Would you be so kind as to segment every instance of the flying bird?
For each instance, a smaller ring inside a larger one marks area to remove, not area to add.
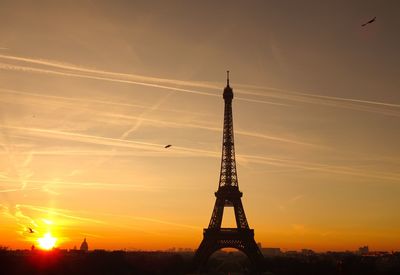
[[[363,27],[367,25],[368,24],[373,23],[376,19],[376,17],[374,17],[374,18],[365,23],[361,25]]]
[[[164,147],[164,148],[168,148],[172,146],[173,145],[169,144]]]
[[[34,233],[36,231],[33,231],[33,229],[29,227],[28,226],[29,233]]]

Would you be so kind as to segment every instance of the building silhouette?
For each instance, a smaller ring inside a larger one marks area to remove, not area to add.
[[[358,252],[358,254],[363,255],[368,254],[369,252],[369,247],[367,246],[361,246],[363,247],[359,247]]]
[[[80,246],[80,251],[88,252],[86,251],[90,250],[88,248],[88,244],[86,240],[86,238],[84,238],[84,239]]]
[[[267,248],[261,248],[261,252],[262,252],[264,256],[268,256],[272,257],[277,256],[281,256],[282,254],[282,252],[280,248],[275,248],[271,247],[273,248],[265,247]]]

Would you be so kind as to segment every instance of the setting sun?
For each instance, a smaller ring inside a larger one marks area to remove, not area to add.
[[[49,250],[53,248],[54,247],[57,240],[56,238],[51,235],[51,233],[46,233],[44,236],[44,237],[38,239],[39,247],[45,250]]]

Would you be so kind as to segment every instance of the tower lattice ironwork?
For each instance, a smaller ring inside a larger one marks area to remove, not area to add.
[[[221,168],[218,191],[215,192],[216,200],[208,228],[204,229],[202,242],[196,252],[194,259],[194,263],[198,269],[202,269],[206,263],[211,254],[220,249],[225,248],[235,248],[245,253],[253,264],[254,270],[258,271],[262,269],[263,263],[263,256],[254,239],[254,230],[249,228],[244,209],[241,200],[242,194],[239,190],[237,173],[235,156],[232,107],[233,91],[229,84],[229,70],[227,73],[227,85],[224,89],[223,96],[225,104],[224,111],[224,121],[222,151]],[[233,207],[236,221],[236,228],[222,228],[221,226],[225,207]]]

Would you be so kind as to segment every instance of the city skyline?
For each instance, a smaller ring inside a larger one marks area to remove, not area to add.
[[[400,38],[396,35],[400,22],[396,12],[400,6],[396,1],[352,3],[307,1],[290,5],[273,1],[202,3],[173,2],[153,4],[137,1],[121,1],[43,2],[37,5],[26,1],[0,1],[0,223],[1,245],[14,249],[29,248],[48,232],[57,238],[56,247],[71,248],[87,238],[91,248],[163,250],[173,247],[196,248],[202,239],[203,228],[208,223],[217,191],[220,166],[223,119],[223,93],[226,69],[231,71],[231,85],[235,94],[233,109],[237,171],[248,221],[255,230],[255,239],[266,247],[279,247],[285,250],[354,251],[367,244],[371,250],[399,251],[400,217],[399,211],[400,177],[400,135],[399,54]],[[228,227],[234,224],[234,215],[228,211],[224,221]],[[360,26],[375,16],[377,21],[365,26]]]

